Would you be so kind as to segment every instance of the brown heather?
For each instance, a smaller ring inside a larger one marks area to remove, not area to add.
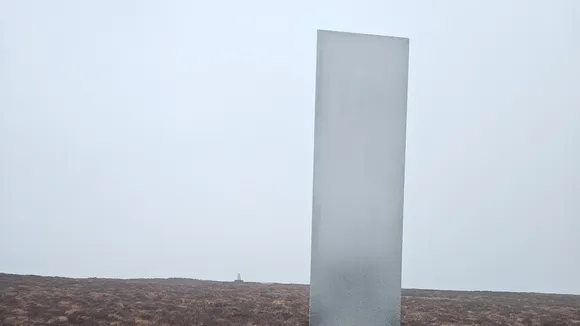
[[[78,279],[0,274],[0,325],[214,325],[218,326],[239,325],[308,325],[308,286],[302,285],[215,282],[186,279],[145,279],[127,280],[105,279]],[[402,325],[580,325],[580,296],[545,294],[403,290]]]

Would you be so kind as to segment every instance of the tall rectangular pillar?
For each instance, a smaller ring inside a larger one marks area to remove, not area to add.
[[[409,39],[318,30],[316,85],[311,273],[310,325],[355,326],[400,325],[403,204],[404,187],[409,44]]]

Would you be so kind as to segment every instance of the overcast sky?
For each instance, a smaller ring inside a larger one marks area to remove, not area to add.
[[[580,61],[580,1],[540,1],[379,1],[375,0],[267,1],[30,1],[0,0],[0,272],[85,277],[180,277],[232,280],[238,271],[249,281],[309,282],[316,29],[327,29],[410,37],[411,43],[403,268],[403,287],[580,293]]]

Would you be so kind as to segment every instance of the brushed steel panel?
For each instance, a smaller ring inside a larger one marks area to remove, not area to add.
[[[318,31],[316,86],[313,197],[310,324],[335,326],[348,325],[366,326],[389,325],[400,325],[402,236],[408,71],[409,39],[328,31]]]

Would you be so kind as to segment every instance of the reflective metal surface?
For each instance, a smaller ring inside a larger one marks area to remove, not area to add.
[[[317,58],[313,208],[311,274],[311,325],[352,326],[399,325],[401,304],[401,271],[403,203],[409,39],[325,31],[318,31]]]

